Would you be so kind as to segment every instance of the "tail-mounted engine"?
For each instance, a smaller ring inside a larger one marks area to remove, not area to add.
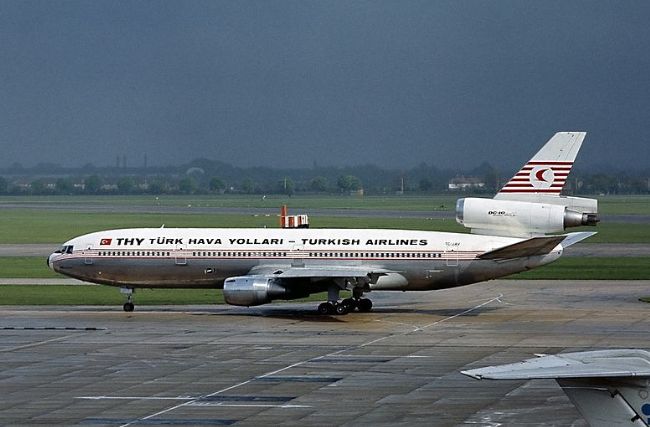
[[[564,231],[567,227],[594,226],[599,221],[596,200],[571,197],[555,197],[548,203],[537,203],[520,201],[474,198],[458,199],[456,207],[456,219],[459,224],[471,229],[472,233],[479,234],[490,234],[503,236],[524,237]]]

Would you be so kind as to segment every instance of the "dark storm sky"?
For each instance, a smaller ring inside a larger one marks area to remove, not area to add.
[[[363,1],[73,1],[0,1],[0,167],[18,161],[28,166],[45,161],[70,166],[91,163],[100,166],[115,164],[116,155],[127,155],[131,166],[140,165],[146,152],[150,165],[178,164],[201,156],[242,165],[296,166],[373,163],[398,169],[424,162],[446,168],[475,166],[485,160],[497,165],[518,165],[528,159],[554,132],[561,130],[589,131],[578,164],[646,168],[650,157],[650,7],[649,1]]]

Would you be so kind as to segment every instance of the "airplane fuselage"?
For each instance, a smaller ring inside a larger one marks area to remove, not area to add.
[[[484,252],[521,241],[517,238],[425,231],[349,229],[296,229],[145,228],[102,231],[81,236],[64,243],[63,248],[50,256],[48,263],[57,272],[86,281],[108,285],[136,288],[221,288],[226,278],[245,275],[256,271],[267,274],[294,267],[343,268],[363,267],[394,272],[382,275],[370,286],[370,290],[427,290],[447,288],[497,278],[548,263],[558,258],[562,252],[562,246],[545,255],[503,260],[482,260],[476,257]]]

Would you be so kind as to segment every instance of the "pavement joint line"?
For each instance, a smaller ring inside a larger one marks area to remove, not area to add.
[[[92,326],[80,327],[72,326],[37,326],[33,327],[25,326],[0,326],[0,330],[5,331],[85,331],[104,331],[108,329],[106,328],[96,327]]]
[[[448,320],[452,320],[459,317],[481,308],[503,297],[503,293],[473,307],[465,310],[452,316],[447,317],[427,325],[403,332],[389,334],[383,337],[360,344],[354,345],[323,355],[300,361],[284,367],[249,379],[217,391],[179,404],[146,416],[131,420],[127,423],[120,425],[120,427],[128,427],[153,418],[160,415],[166,414],[182,407],[195,406],[194,404],[210,397],[227,392],[251,383],[257,379],[266,378],[271,376],[308,363],[314,361],[336,356],[340,356],[344,352],[365,347],[390,338],[399,336],[403,336],[429,328],[440,324]]]
[[[181,396],[174,397],[154,396],[78,396],[74,399],[87,400],[133,400],[156,401],[174,400],[189,401],[193,401],[187,405],[189,406],[238,407],[278,408],[288,409],[297,408],[309,408],[313,406],[309,405],[283,404],[238,403],[218,402],[207,402],[201,401],[201,397]]]
[[[34,343],[27,344],[25,345],[12,347],[4,349],[0,349],[0,353],[4,352],[8,352],[30,348],[43,345],[54,342],[61,341],[65,340],[74,336],[75,335],[66,335],[66,336],[54,338],[47,340]]]
[[[284,409],[305,408],[311,408],[311,405],[280,404],[238,404],[219,402],[203,402],[199,401],[197,402],[191,402],[186,406],[201,407],[238,407],[245,408],[249,407],[256,408],[280,408]]]

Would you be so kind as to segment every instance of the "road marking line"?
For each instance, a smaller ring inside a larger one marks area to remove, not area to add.
[[[257,379],[265,378],[308,363],[314,361],[321,360],[330,357],[339,356],[343,353],[355,349],[362,348],[393,337],[408,335],[414,332],[418,332],[464,315],[483,307],[502,298],[504,294],[499,295],[460,313],[445,318],[421,327],[416,327],[409,331],[395,333],[357,345],[353,345],[346,348],[323,355],[297,362],[287,366],[249,379],[220,390],[214,392],[179,404],[174,406],[134,420],[120,426],[121,427],[127,427],[173,411],[182,407],[195,406],[201,405],[193,405],[200,401],[226,392],[251,383]]]
[[[54,338],[47,340],[34,343],[27,344],[3,349],[0,349],[0,352],[7,352],[30,348],[58,341],[62,341],[77,335],[66,335],[66,336]]]

